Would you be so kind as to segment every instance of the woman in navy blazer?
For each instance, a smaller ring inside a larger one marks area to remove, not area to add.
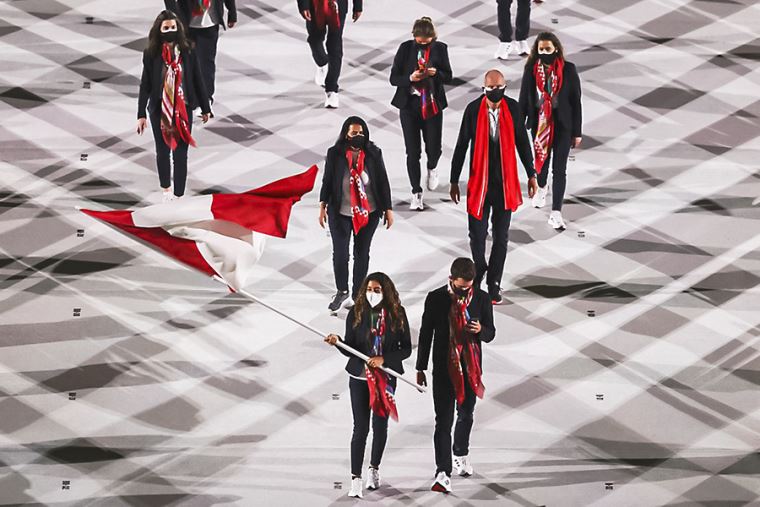
[[[538,34],[526,64],[522,80],[519,100],[526,127],[532,132],[535,155],[535,166],[539,188],[532,200],[533,207],[540,208],[545,205],[549,167],[550,161],[553,175],[552,190],[552,210],[548,222],[555,229],[564,231],[565,225],[561,212],[566,186],[566,170],[570,149],[579,147],[582,139],[582,115],[580,79],[575,65],[565,60],[563,47],[556,35],[548,31]]]
[[[448,106],[444,86],[452,81],[452,72],[446,44],[437,40],[435,28],[430,18],[424,17],[415,21],[412,32],[413,39],[403,42],[399,47],[395,56],[390,75],[390,83],[397,88],[391,104],[399,109],[400,119],[406,150],[406,163],[412,194],[410,210],[423,210],[423,190],[421,184],[421,148],[420,133],[424,141],[427,160],[427,170],[426,187],[431,191],[436,189],[439,182],[437,165],[442,153],[443,110]]]
[[[353,433],[351,441],[351,465],[352,481],[349,496],[362,497],[362,469],[371,415],[373,435],[371,455],[366,483],[367,489],[377,489],[380,484],[379,467],[387,439],[388,413],[384,411],[385,403],[391,403],[395,409],[394,393],[396,385],[396,378],[377,369],[382,366],[400,374],[404,372],[402,361],[410,356],[412,348],[409,323],[395,286],[389,277],[383,273],[372,273],[365,280],[357,297],[353,310],[348,313],[344,343],[369,357],[367,363],[341,348],[337,349],[349,358],[345,369],[349,375],[349,386],[353,417]],[[387,379],[387,386],[381,396],[389,393],[387,400],[379,405],[377,400],[374,405],[370,390],[376,387],[372,377],[380,375]],[[324,339],[328,344],[335,345],[341,338],[333,334]]]
[[[210,114],[209,100],[196,57],[189,44],[184,27],[175,13],[165,10],[160,13],[154,22],[148,37],[148,46],[143,53],[143,66],[139,91],[137,133],[141,135],[147,126],[146,110],[149,115],[156,147],[156,160],[164,202],[169,201],[184,195],[187,173],[187,159],[188,145],[194,143],[191,136],[192,124],[192,112],[197,106],[201,108],[203,124],[208,121]],[[162,107],[167,75],[176,61],[175,67],[181,74],[181,81],[169,98],[169,102],[173,101],[173,107],[168,110]],[[172,184],[170,154],[174,164],[174,193],[170,192]],[[166,55],[171,55],[172,62],[167,64]]]

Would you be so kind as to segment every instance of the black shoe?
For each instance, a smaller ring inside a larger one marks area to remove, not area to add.
[[[488,291],[491,301],[493,305],[498,305],[502,303],[503,299],[500,293],[500,287],[497,285],[490,285]]]
[[[332,301],[328,306],[328,309],[332,312],[336,312],[340,309],[343,304],[349,297],[348,291],[338,291],[335,295]]]

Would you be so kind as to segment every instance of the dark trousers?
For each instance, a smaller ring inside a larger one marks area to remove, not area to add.
[[[413,193],[419,193],[423,191],[420,183],[421,175],[420,159],[421,155],[421,135],[424,142],[427,159],[427,169],[435,169],[442,154],[442,147],[443,113],[441,112],[433,117],[423,121],[421,110],[421,97],[412,95],[406,107],[400,110],[400,118],[406,150],[406,161],[408,174]]]
[[[552,210],[561,211],[566,189],[566,177],[567,163],[571,147],[572,138],[569,132],[565,129],[556,129],[554,139],[543,168],[537,176],[537,182],[540,188],[545,188],[547,184],[549,172],[549,165],[551,162],[552,184]],[[535,131],[532,136],[535,138]]]
[[[388,418],[379,416],[371,411],[369,404],[369,391],[367,382],[353,378],[349,378],[349,386],[353,418],[353,430],[351,442],[351,470],[352,476],[360,477],[364,458],[367,437],[369,432],[370,416],[372,421],[372,430],[373,434],[370,461],[370,466],[379,469],[387,439]],[[389,377],[389,382],[395,390],[396,382],[395,377]]]
[[[499,286],[501,282],[507,253],[509,230],[512,212],[505,209],[503,191],[493,191],[489,189],[485,200],[482,219],[478,220],[471,215],[468,215],[468,225],[471,251],[476,270],[475,285],[479,287],[487,271],[487,284],[489,288],[494,285]],[[493,240],[489,261],[486,263],[486,240],[488,233],[488,222],[489,216],[491,217]],[[496,186],[489,183],[489,187]]]
[[[336,211],[328,212],[328,221],[333,247],[333,265],[336,287],[340,291],[348,291],[349,261],[349,246],[352,235],[354,240],[353,251],[353,274],[352,297],[355,297],[368,272],[370,247],[373,236],[379,223],[381,212],[377,210],[369,215],[369,223],[360,230],[358,234],[353,234],[352,218],[341,215]]]
[[[195,50],[203,79],[209,98],[213,98],[215,90],[215,79],[216,65],[215,61],[216,57],[219,34],[219,25],[207,28],[189,28],[189,38],[195,42]]]
[[[500,30],[499,38],[501,42],[511,42],[513,39],[513,35],[511,19],[511,5],[514,0],[497,0],[497,13],[499,32]],[[530,27],[530,20],[531,0],[517,0],[517,11],[515,23],[515,40],[520,41],[528,39]]]
[[[343,42],[342,37],[348,6],[347,0],[338,0],[338,5],[340,20],[340,26],[337,30],[329,27],[320,30],[314,21],[315,17],[313,8],[311,12],[312,21],[307,21],[306,25],[308,36],[307,41],[311,49],[314,62],[321,67],[328,64],[328,70],[325,81],[325,92],[335,92],[339,90],[338,81],[341,71],[343,52]]]
[[[434,444],[436,465],[436,474],[442,471],[450,476],[452,471],[452,451],[455,456],[464,456],[469,454],[469,441],[474,419],[473,419],[476,396],[469,384],[464,363],[462,363],[465,379],[465,399],[461,405],[456,402],[456,395],[447,370],[433,372],[433,397],[435,416]],[[454,423],[454,410],[456,406],[456,424],[454,429],[453,448],[451,430]]]
[[[150,113],[150,120],[156,148],[156,160],[160,183],[161,187],[165,189],[172,187],[172,174],[170,156],[173,160],[174,170],[174,195],[179,196],[184,195],[187,176],[187,168],[188,144],[181,141],[178,144],[176,149],[172,152],[164,141],[160,126],[161,111]],[[191,111],[188,115],[188,126],[192,132],[192,124],[193,120]]]

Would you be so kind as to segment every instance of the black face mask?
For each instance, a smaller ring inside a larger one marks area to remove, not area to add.
[[[161,39],[165,42],[170,43],[174,43],[177,41],[178,37],[178,32],[176,31],[169,31],[167,32],[162,32],[161,35]]]
[[[538,53],[538,57],[542,63],[548,65],[552,65],[556,59],[557,55],[556,50],[555,52],[548,54]]]
[[[461,297],[466,297],[469,293],[471,289],[469,288],[460,288],[456,286],[452,283],[450,283],[452,290],[456,296]]]
[[[347,142],[349,146],[356,149],[360,149],[364,147],[366,143],[365,135],[359,134],[361,135],[356,135],[352,137],[347,137]]]
[[[497,88],[495,89],[486,91],[485,94],[489,101],[496,103],[500,102],[504,98],[505,89],[501,88]]]

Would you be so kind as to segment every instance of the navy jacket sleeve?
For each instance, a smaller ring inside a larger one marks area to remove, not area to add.
[[[323,173],[322,184],[320,191],[320,201],[329,204],[332,192],[332,184],[335,172],[335,158],[332,153],[333,150],[328,150],[326,157],[324,175]]]
[[[193,84],[199,105],[202,113],[207,114],[211,112],[208,94],[202,74],[197,56],[194,51],[188,54],[193,61],[193,72],[192,76]]]
[[[382,211],[392,210],[392,204],[391,189],[387,172],[384,162],[381,149],[377,148],[377,152],[376,156],[377,160],[378,168],[377,174],[379,179],[378,184],[379,195],[382,201],[382,207]]]
[[[421,371],[427,370],[432,344],[434,329],[434,323],[433,316],[434,312],[432,295],[428,294],[426,298],[424,308],[418,343],[417,353],[416,370]]]
[[[383,358],[387,361],[396,361],[401,362],[410,356],[412,350],[411,337],[409,325],[405,310],[402,307],[401,312],[401,316],[403,324],[403,330],[399,331],[397,338],[402,342],[399,350],[394,349],[383,353]]]
[[[452,80],[453,76],[448,53],[447,45],[444,43],[440,43],[442,50],[443,56],[441,62],[437,68],[437,72],[434,77],[440,80],[444,84],[449,84]]]
[[[452,158],[451,165],[450,183],[458,183],[461,175],[467,152],[473,137],[473,127],[470,120],[470,105],[464,111],[459,133]]]
[[[399,47],[396,53],[391,69],[390,78],[390,82],[393,86],[407,88],[411,87],[411,82],[408,74],[404,71],[405,64],[408,58],[408,42],[404,42]]]
[[[568,72],[568,78],[570,86],[570,98],[572,113],[572,137],[582,137],[582,116],[581,93],[581,85],[578,73],[576,68],[573,64],[571,72]]]
[[[481,330],[478,336],[481,342],[490,343],[495,337],[496,330],[495,329],[493,311],[493,306],[490,301],[490,298],[484,294],[481,298]]]
[[[363,0],[353,0],[353,12],[362,12],[363,10]]]
[[[310,9],[310,1],[308,0],[297,0],[298,8],[299,12]]]
[[[536,175],[531,144],[525,126],[523,113],[518,103],[511,99],[508,103],[513,122],[515,137],[515,144],[522,163],[526,171],[528,178],[535,177]]]
[[[236,4],[235,0],[224,0],[224,3],[228,11],[228,22],[237,22],[237,15]]]
[[[521,82],[521,87],[519,97],[519,104],[522,115],[521,123],[527,128],[528,115],[531,101],[530,100],[530,94],[536,92],[532,90],[534,87],[532,72],[526,67]]]
[[[354,323],[354,312],[352,308],[348,313],[346,321],[346,327],[345,334],[342,341],[347,345],[355,349],[357,348],[356,343],[357,334],[356,333],[353,325]],[[340,353],[347,357],[351,358],[356,356],[354,356],[342,348],[336,347]]]
[[[143,53],[143,66],[139,89],[137,118],[147,118],[146,111],[147,105],[152,88],[152,62],[146,50]]]

